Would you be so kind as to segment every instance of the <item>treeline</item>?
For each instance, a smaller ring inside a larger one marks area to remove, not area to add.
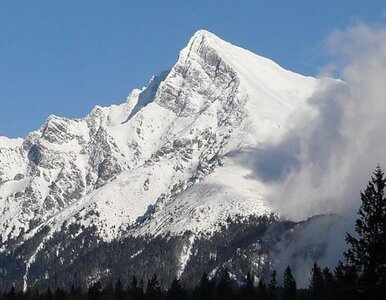
[[[333,299],[343,300],[370,299],[386,299],[386,202],[385,193],[386,181],[383,170],[378,166],[361,197],[362,203],[358,212],[358,218],[355,223],[355,235],[347,233],[346,238],[348,249],[344,254],[345,263],[341,262],[331,271],[327,268],[322,269],[316,262],[311,269],[309,286],[305,289],[299,289],[289,265],[285,270],[279,284],[276,271],[272,271],[268,279],[256,278],[248,273],[241,282],[225,268],[221,270],[211,279],[205,272],[193,290],[184,288],[179,279],[175,278],[166,289],[161,288],[160,281],[156,274],[146,281],[133,277],[130,283],[123,283],[119,280],[114,284],[108,284],[104,286],[98,281],[92,284],[87,291],[75,286],[67,290],[59,288],[53,291],[49,288],[43,293],[36,288],[31,287],[25,292],[16,291],[14,287],[1,295],[0,300],[30,300],[84,300],[227,300],[303,300],[314,299],[318,300]]]
[[[261,279],[256,286],[256,280],[249,272],[241,283],[235,280],[227,269],[223,269],[215,277],[210,279],[208,275],[204,273],[194,289],[185,289],[177,277],[172,281],[167,289],[162,289],[156,274],[146,282],[133,276],[131,282],[124,284],[120,279],[114,284],[109,284],[103,287],[99,281],[93,284],[85,291],[78,287],[73,287],[69,290],[59,288],[53,291],[49,288],[44,293],[40,293],[37,288],[30,288],[25,292],[18,292],[13,288],[1,296],[0,300],[102,300],[237,300],[266,300],[325,299],[355,299],[356,291],[352,283],[352,272],[340,263],[333,274],[328,268],[322,269],[315,263],[311,271],[311,279],[308,289],[298,289],[290,267],[285,268],[282,280],[283,284],[278,286],[277,271],[272,272],[267,283]]]
[[[242,282],[233,279],[228,270],[224,269],[211,279],[205,272],[194,289],[185,289],[177,277],[172,281],[167,289],[162,289],[156,274],[146,282],[142,279],[138,280],[134,275],[130,283],[124,285],[120,279],[114,284],[109,284],[103,287],[99,281],[93,284],[85,291],[78,287],[73,287],[69,290],[59,288],[54,291],[50,289],[41,294],[37,289],[31,288],[24,292],[16,292],[14,288],[1,296],[1,300],[71,300],[234,300],[239,299],[244,300],[274,300],[317,299],[321,300],[328,299],[358,299],[359,294],[355,286],[355,272],[340,262],[333,273],[327,268],[322,269],[315,263],[311,271],[310,283],[308,289],[298,289],[295,279],[289,266],[285,269],[282,280],[283,284],[279,285],[276,271],[272,272],[268,281],[260,280],[256,283],[255,277],[248,273]]]

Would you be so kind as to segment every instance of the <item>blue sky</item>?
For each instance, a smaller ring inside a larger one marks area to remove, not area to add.
[[[371,23],[386,22],[386,1],[339,0],[309,1],[197,0],[185,1],[171,0],[153,1],[97,0],[37,1],[3,1],[0,7],[0,135],[24,137],[27,133],[38,128],[50,114],[71,117],[81,117],[87,114],[95,104],[106,105],[123,102],[128,93],[134,88],[144,86],[152,75],[171,67],[176,60],[179,50],[184,47],[192,34],[199,29],[206,29],[233,43],[274,60],[286,68],[303,74],[314,75],[329,61],[321,46],[324,39],[335,29],[342,29],[359,21]]]

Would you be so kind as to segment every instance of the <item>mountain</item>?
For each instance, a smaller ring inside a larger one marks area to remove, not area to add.
[[[208,264],[205,271],[214,272],[225,263],[237,261],[234,265],[256,266],[256,272],[262,275],[270,254],[281,252],[273,250],[297,228],[305,228],[311,221],[297,223],[285,220],[276,215],[267,195],[268,185],[250,161],[258,151],[280,142],[293,125],[292,114],[309,105],[307,101],[320,86],[333,80],[306,77],[286,70],[270,60],[224,41],[208,31],[199,30],[190,40],[171,69],[153,77],[146,88],[133,90],[123,104],[106,107],[97,106],[84,118],[74,120],[51,115],[40,129],[31,133],[24,139],[0,138],[0,213],[1,243],[0,270],[4,275],[1,287],[9,287],[11,283],[24,288],[34,283],[44,286],[70,285],[74,280],[87,284],[97,279],[126,276],[128,271],[146,276],[154,271],[162,274],[166,280],[176,275],[186,280],[196,280],[204,269],[194,270],[194,261]],[[329,228],[319,242],[323,244],[328,238]],[[329,216],[327,220],[339,224],[338,218]],[[227,246],[221,250],[216,249],[226,240]],[[239,257],[240,252],[248,258],[248,263]],[[269,240],[263,249],[258,244]],[[133,269],[132,264],[147,266]]]

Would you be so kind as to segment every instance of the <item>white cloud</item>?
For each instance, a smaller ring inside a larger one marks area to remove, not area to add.
[[[354,229],[354,223],[360,203],[360,191],[364,190],[373,171],[378,163],[386,169],[386,27],[358,24],[345,30],[333,32],[326,41],[327,48],[333,56],[333,60],[328,66],[328,70],[338,74],[343,81],[323,79],[317,91],[310,100],[310,105],[293,116],[293,123],[297,125],[291,130],[280,144],[267,149],[249,149],[248,158],[254,160],[254,175],[270,186],[267,197],[272,203],[275,210],[293,220],[303,220],[313,215],[333,213],[345,216],[339,224],[332,218],[320,218],[316,227],[310,223],[299,234],[292,246],[288,246],[285,240],[278,246],[282,260],[277,263],[276,267],[280,272],[288,263],[294,267],[294,273],[301,286],[307,286],[309,270],[313,262],[313,257],[300,256],[301,262],[297,262],[296,255],[302,252],[303,246],[319,242],[326,247],[323,255],[317,259],[322,266],[334,267],[338,259],[342,259],[342,253],[346,246],[344,240],[345,233]]]
[[[295,116],[297,120],[307,120],[307,122],[298,122],[298,126],[288,134],[284,142],[273,149],[266,149],[271,153],[279,154],[274,159],[281,162],[280,173],[276,180],[271,182],[272,192],[269,196],[278,210],[292,219],[302,219],[313,214],[328,213],[337,213],[354,217],[360,203],[359,191],[363,190],[372,172],[378,163],[386,167],[386,28],[381,26],[373,27],[362,24],[358,24],[343,31],[334,31],[326,42],[329,50],[334,56],[333,65],[345,82],[335,82],[325,79],[310,101],[311,107],[314,113],[310,123],[310,111],[302,115]],[[287,149],[284,157],[279,153],[283,153],[282,149]],[[261,170],[257,164],[257,172],[261,174]]]

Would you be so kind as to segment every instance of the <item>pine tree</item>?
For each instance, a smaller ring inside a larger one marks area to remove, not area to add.
[[[153,275],[153,276],[148,282],[145,295],[145,298],[150,300],[154,300],[161,299],[162,295],[161,287],[156,274]]]
[[[114,290],[115,295],[115,299],[118,300],[124,300],[125,298],[125,292],[123,286],[123,285],[120,279],[119,278],[115,285],[115,292]]]
[[[213,288],[213,284],[210,281],[208,277],[207,273],[203,273],[203,274],[196,288],[194,293],[195,299],[206,300],[210,300],[211,298]]]
[[[27,291],[24,292],[24,296],[26,299],[37,300],[40,298],[40,294],[38,289],[37,287],[33,285],[28,287]]]
[[[103,287],[101,294],[100,299],[107,300],[113,300],[114,298],[114,287],[111,281]]]
[[[277,274],[276,270],[273,270],[270,276],[270,281],[268,285],[268,298],[272,300],[278,299],[277,298]]]
[[[142,300],[144,297],[143,284],[143,280],[142,280],[138,283],[136,276],[133,276],[131,282],[128,287],[127,291],[128,297],[131,300]]]
[[[250,272],[248,272],[240,291],[243,299],[253,299],[254,297],[255,290],[254,287],[254,280]]]
[[[327,268],[327,267],[323,269],[324,287],[324,299],[329,299],[333,298],[336,292],[336,283],[335,278],[331,271]]]
[[[138,285],[138,298],[135,299],[144,299],[145,297],[144,282],[145,281],[141,278]]]
[[[101,295],[101,299],[106,300],[113,300],[114,296],[114,288],[112,282],[109,282],[102,290]]]
[[[360,289],[367,295],[374,297],[381,294],[386,295],[386,200],[384,196],[384,191],[386,184],[384,173],[378,165],[364,192],[360,193],[362,202],[358,213],[359,217],[356,221],[355,226],[356,236],[349,234],[346,235],[346,241],[350,247],[344,254],[349,265],[355,268],[358,275],[358,282]]]
[[[54,298],[53,299],[53,294],[51,289],[49,286],[44,296],[44,299],[49,300],[53,300]]]
[[[6,295],[5,299],[10,300],[16,299],[16,295],[15,288],[12,284],[12,286],[10,290]]]
[[[219,279],[218,283],[215,290],[215,299],[219,299],[224,300],[233,298],[233,292],[232,285],[229,272],[227,268],[225,268],[220,272]]]
[[[353,300],[358,299],[358,295],[356,291],[356,284],[355,286],[356,278],[356,273],[354,268],[343,264],[340,260],[335,270],[335,282],[336,294],[336,298],[340,300]]]
[[[171,283],[168,289],[167,294],[167,299],[170,300],[181,300],[185,299],[185,292],[181,284],[179,279],[175,278]]]
[[[85,297],[83,297],[83,293],[80,287],[79,286],[75,287],[76,286],[72,285],[70,290],[69,299],[74,300],[81,300]]]
[[[59,287],[55,290],[54,295],[54,299],[57,300],[65,300],[67,297],[67,292],[63,289]]]
[[[313,297],[313,299],[321,299],[323,298],[325,285],[323,273],[321,269],[317,264],[316,262],[315,262],[311,270],[311,276],[310,280],[309,289]]]
[[[88,292],[88,297],[86,297],[90,300],[96,300],[100,299],[101,295],[102,287],[100,281],[97,281],[97,282],[90,286]]]
[[[284,272],[283,279],[283,289],[284,299],[289,300],[291,300],[296,299],[297,295],[297,285],[292,273],[290,266],[287,266],[287,267]]]
[[[268,295],[267,290],[267,286],[262,278],[261,280],[260,278],[258,285],[257,293],[258,297],[258,299],[262,299],[261,300],[267,299]]]

